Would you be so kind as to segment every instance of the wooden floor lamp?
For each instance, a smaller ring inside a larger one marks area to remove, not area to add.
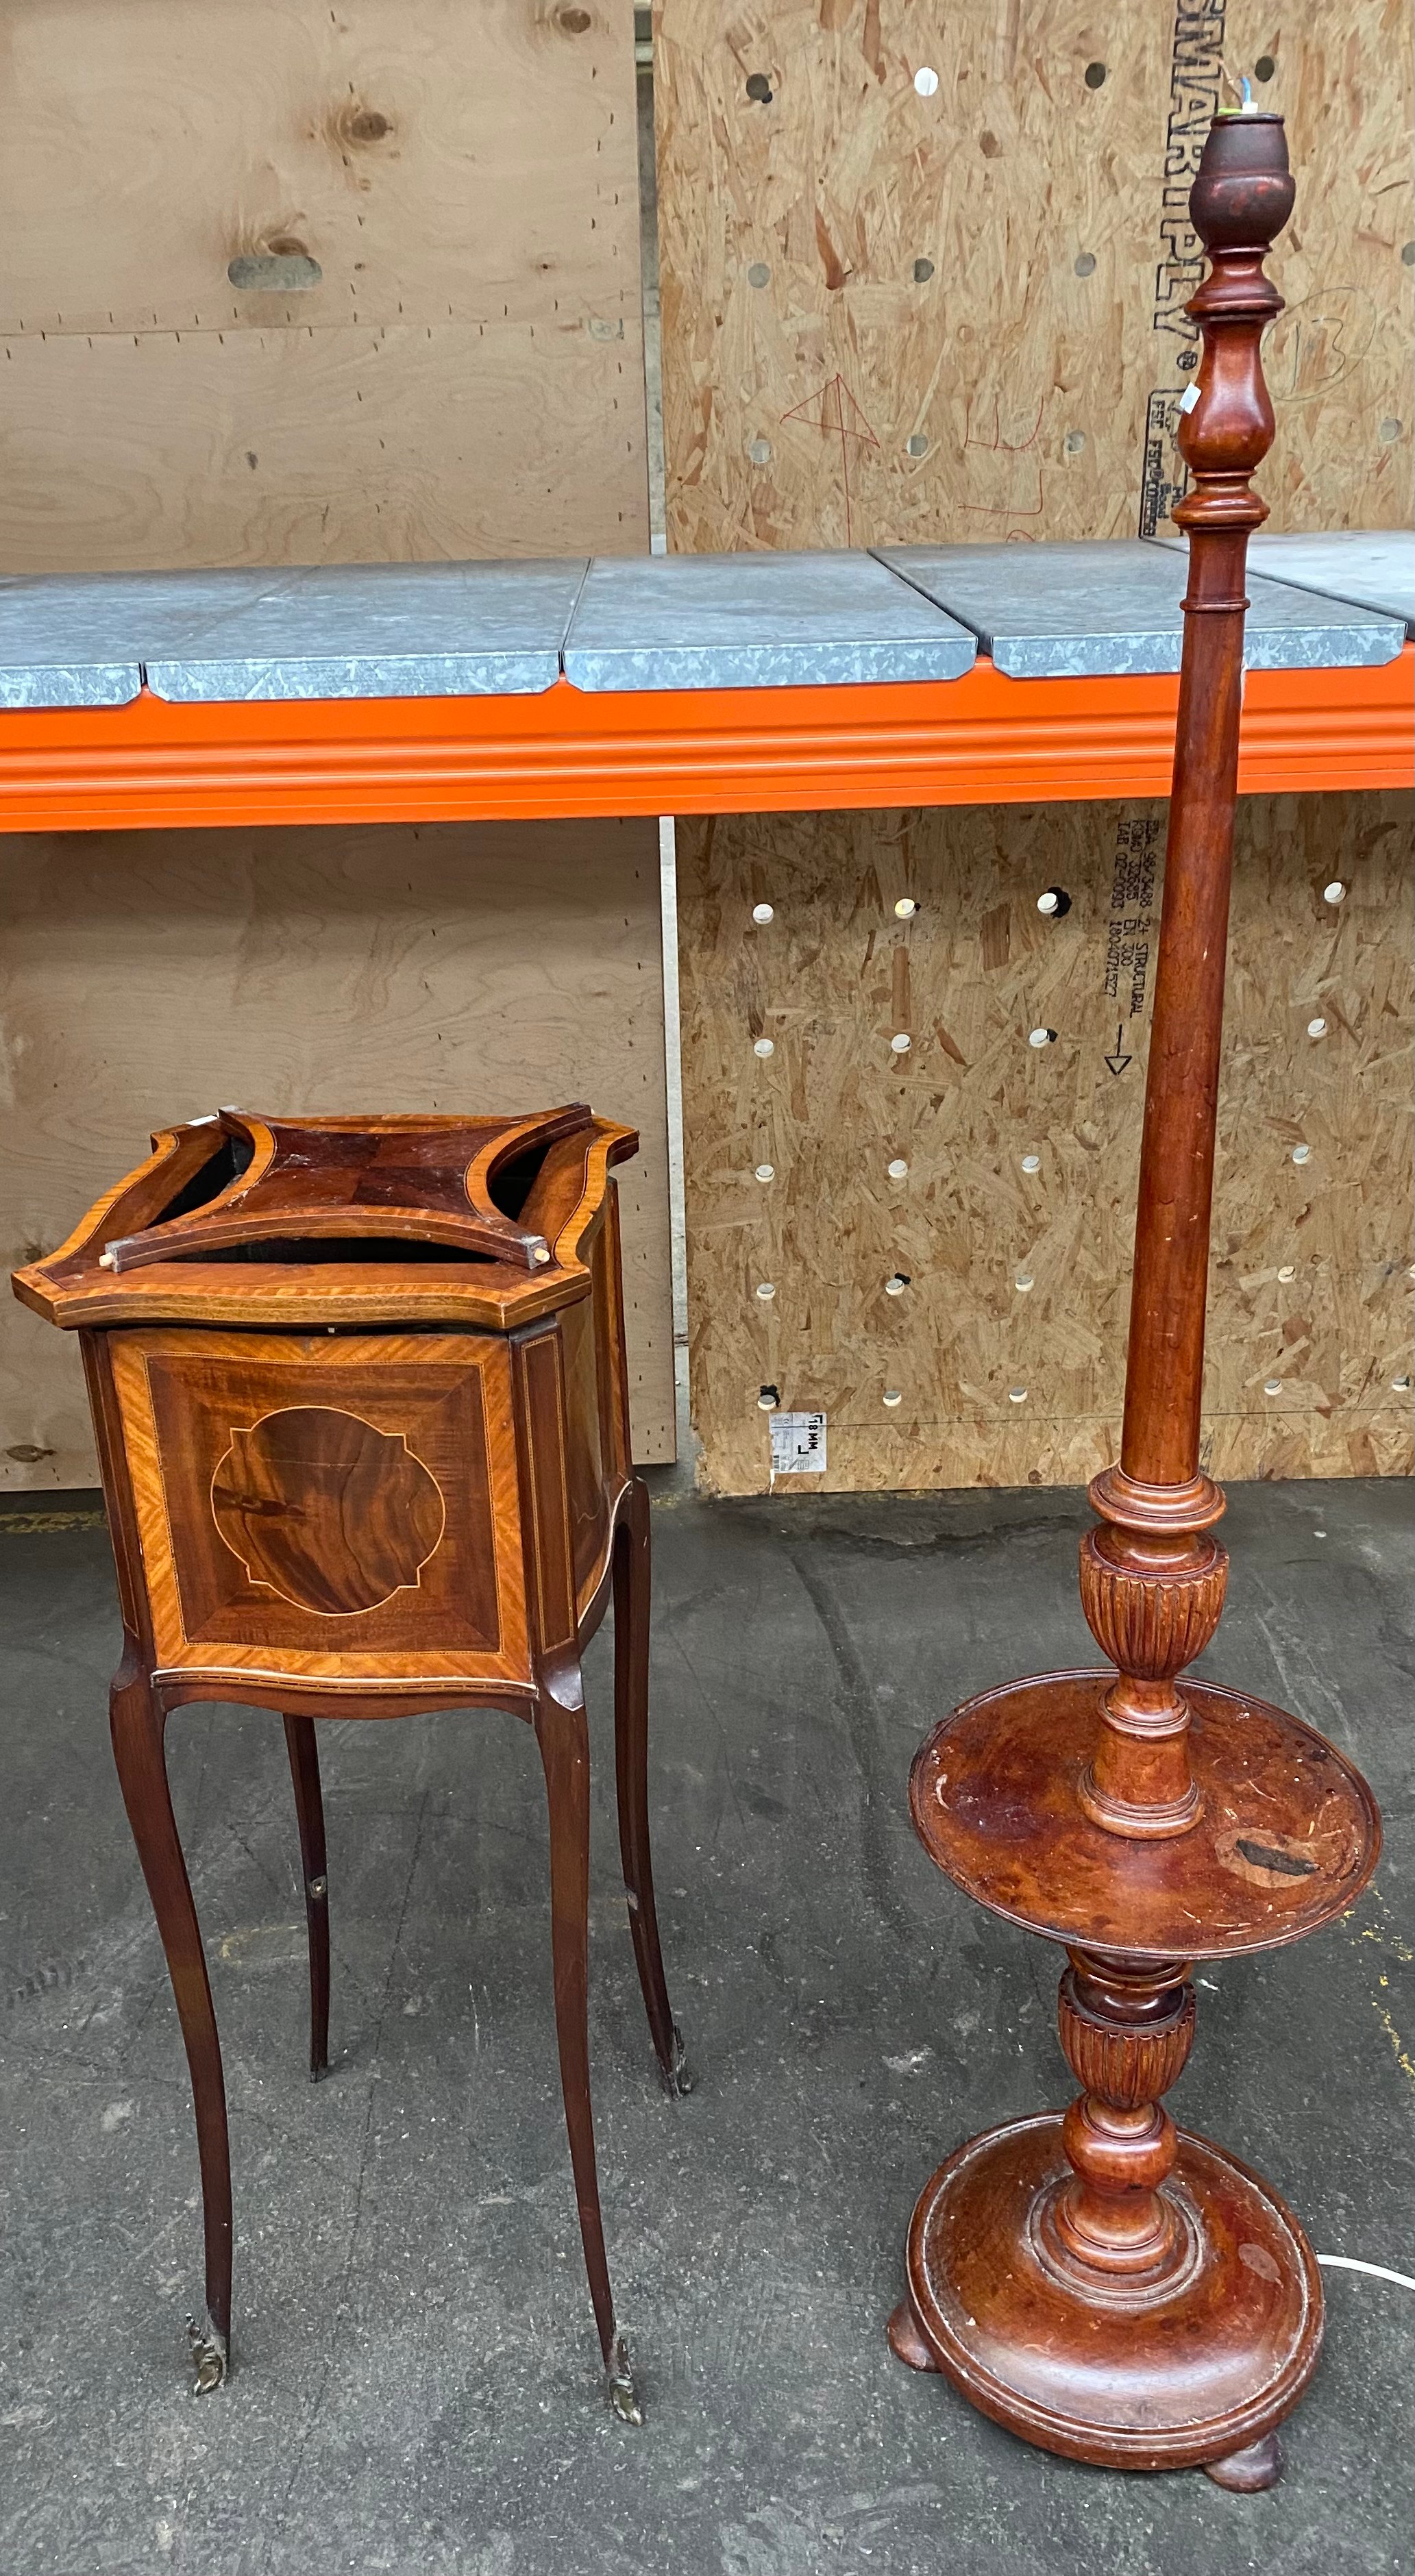
[[[1083,2091],[1068,2110],[1011,2121],[958,2149],[925,2187],[907,2241],[907,2295],[889,2323],[894,2352],[914,2369],[942,2371],[981,2410],[1047,2450],[1113,2467],[1204,2467],[1222,2486],[1267,2487],[1281,2472],[1276,2432],[1313,2372],[1323,2327],[1320,2275],[1301,2228],[1260,2178],[1209,2142],[1177,2130],[1161,2099],[1185,2066],[1195,2029],[1191,1964],[1287,1944],[1349,1907],[1376,1864],[1380,1823],[1367,1786],[1328,1742],[1291,1715],[1225,1688],[1175,1679],[1212,1641],[1223,1605],[1228,1559],[1212,1533],[1225,1501],[1199,1460],[1207,1265],[1241,695],[1247,537],[1268,513],[1248,484],[1275,426],[1258,356],[1262,331],[1282,308],[1262,264],[1294,201],[1281,118],[1248,110],[1214,120],[1189,204],[1211,271],[1190,305],[1205,350],[1178,435],[1194,488],[1173,514],[1191,541],[1178,722],[1139,1188],[1122,1458],[1089,1488],[1100,1523],[1081,1544],[1081,1597],[1090,1628],[1117,1671],[1051,1674],[994,1688],[948,1716],[922,1745],[911,1772],[911,1812],[930,1857],[976,1901],[1068,1949],[1059,2007],[1061,2045]]]

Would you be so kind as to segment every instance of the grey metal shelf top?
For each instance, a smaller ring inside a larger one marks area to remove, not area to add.
[[[1116,540],[1079,543],[989,544],[879,549],[880,558],[970,627],[999,670],[1016,679],[1176,672],[1180,662],[1187,555],[1182,538],[1167,542]],[[1404,642],[1404,625],[1391,617],[1263,577],[1251,577],[1244,663],[1254,669],[1369,666],[1393,660]]]
[[[1415,530],[1346,531],[1309,535],[1260,532],[1250,540],[1249,561],[1257,573],[1332,600],[1339,600],[1403,620],[1407,636],[1415,636]],[[1182,538],[1158,540],[1171,547],[1182,546]]]
[[[143,689],[175,703],[542,694],[563,675],[585,692],[779,687],[960,679],[983,645],[1001,671],[1018,678],[1175,671],[1179,661],[1184,563],[1173,542],[1104,541],[1085,544],[983,545],[775,554],[0,578],[0,708],[123,706]],[[1363,667],[1392,660],[1415,618],[1410,549],[1389,536],[1350,532],[1321,539],[1259,538],[1257,560],[1294,571],[1290,581],[1253,577],[1246,658],[1252,668]]]
[[[172,703],[540,693],[559,678],[561,648],[589,561],[357,566],[27,578],[0,581],[0,706],[124,704],[146,684]]]
[[[789,686],[957,679],[976,659],[974,634],[867,552],[824,552],[602,559],[593,563],[565,642],[565,676],[587,692]]]

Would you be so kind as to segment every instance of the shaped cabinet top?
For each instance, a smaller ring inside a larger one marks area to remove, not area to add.
[[[270,1119],[231,1108],[158,1132],[150,1159],[105,1194],[56,1253],[13,1274],[18,1297],[62,1327],[158,1321],[363,1329],[374,1323],[462,1323],[506,1331],[588,1294],[589,1273],[580,1248],[605,1200],[609,1167],[635,1153],[638,1136],[576,1104],[528,1115]]]

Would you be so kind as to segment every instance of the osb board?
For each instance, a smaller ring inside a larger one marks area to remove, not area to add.
[[[577,1098],[640,1129],[641,1153],[620,1172],[634,1452],[644,1462],[673,1457],[673,1375],[657,827],[650,821],[21,836],[0,843],[0,906],[8,926],[0,962],[0,1016],[7,1076],[0,1125],[4,1271],[59,1242],[98,1193],[144,1156],[152,1127],[230,1102],[276,1112],[526,1110]],[[6,1296],[0,1302],[0,1484],[60,1488],[97,1481],[75,1338],[47,1325]]]
[[[77,0],[0,0],[9,142],[0,163],[6,470],[0,500],[0,565],[11,571],[632,551],[648,547],[632,23],[615,0],[352,0]],[[320,282],[291,295],[232,288],[229,261],[269,253],[313,259]]]
[[[707,1485],[730,1493],[765,1489],[770,1445],[758,1394],[774,1385],[782,1410],[827,1413],[828,1474],[778,1478],[779,1491],[1081,1482],[1117,1453],[1132,1227],[1165,822],[1160,803],[698,819],[678,825],[692,1396]],[[1236,1477],[1399,1472],[1411,1464],[1409,1375],[1411,918],[1408,796],[1246,798],[1239,809],[1206,1386],[1205,1457],[1216,1472]],[[1049,885],[1070,894],[1070,910],[1049,921],[1035,903]],[[1337,907],[1321,891],[1338,874],[1350,889]],[[922,907],[907,924],[893,910],[905,893]]]
[[[1162,524],[1176,487],[1175,405],[1196,355],[1182,307],[1202,271],[1184,205],[1226,63],[1231,73],[1273,65],[1257,96],[1290,116],[1299,208],[1273,266],[1290,306],[1270,341],[1280,447],[1264,483],[1278,528],[1400,524],[1406,516],[1412,446],[1406,363],[1411,290],[1408,0],[1366,0],[1279,20],[1266,0],[1148,0],[1104,17],[1071,0],[747,0],[658,0],[655,61],[668,530],[677,551],[1130,534]],[[934,70],[937,93],[921,97],[913,76]]]

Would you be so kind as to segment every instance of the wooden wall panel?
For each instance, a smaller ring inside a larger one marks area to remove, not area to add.
[[[620,1174],[634,1447],[644,1462],[675,1454],[657,825],[647,821],[583,823],[13,837],[0,841],[0,904],[7,926],[0,971],[0,1027],[5,1035],[0,1170],[4,1270],[59,1242],[98,1192],[144,1156],[152,1127],[227,1103],[294,1112],[530,1109],[577,1097],[641,1130],[641,1155]],[[64,1487],[97,1481],[76,1345],[5,1296],[0,1306],[0,1485]]]
[[[1158,803],[727,818],[678,824],[692,1391],[707,1484],[725,1492],[761,1491],[768,1483],[768,1431],[758,1391],[775,1384],[782,1408],[828,1414],[828,1488],[1081,1482],[1117,1452],[1131,1233],[1164,830]],[[1240,806],[1214,1248],[1204,1453],[1215,1472],[1232,1476],[1398,1472],[1410,1466],[1410,800],[1393,793],[1359,798],[1246,799]],[[1052,885],[1071,897],[1061,918],[1044,919],[1035,898]],[[1339,867],[1350,891],[1335,907],[1321,893]],[[907,893],[922,907],[907,923],[892,908]],[[818,1493],[822,1480],[803,1475],[784,1488]],[[757,929],[750,912],[765,900],[776,917]]]
[[[694,550],[1130,534],[1162,524],[1179,483],[1173,409],[1194,361],[1194,333],[1181,308],[1201,272],[1184,205],[1221,76],[1267,66],[1254,94],[1288,114],[1300,195],[1273,272],[1290,303],[1270,346],[1280,439],[1263,482],[1279,528],[1401,524],[1407,514],[1412,445],[1407,369],[1411,284],[1409,0],[1367,0],[1280,18],[1267,0],[1143,0],[1105,17],[1069,0],[717,0],[657,0],[656,85],[669,546]],[[933,72],[937,90],[920,96],[915,75]]]
[[[0,567],[15,572],[647,550],[648,544],[634,71],[630,10],[609,0],[344,0],[111,0],[0,0],[8,144],[0,162],[5,475],[0,490]],[[232,287],[228,263],[265,255],[315,262],[319,283],[297,294]]]

